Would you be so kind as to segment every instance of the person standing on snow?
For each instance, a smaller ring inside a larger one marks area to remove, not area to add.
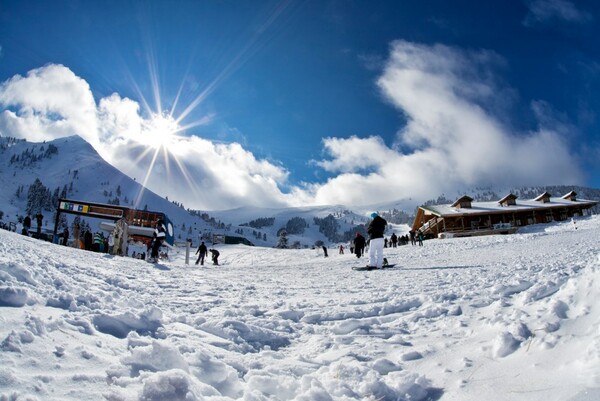
[[[91,231],[87,230],[86,231],[84,235],[84,246],[85,250],[91,251],[93,247],[93,235]]]
[[[163,243],[166,237],[166,229],[162,220],[163,219],[157,219],[156,226],[153,235],[153,241],[151,253],[150,258],[152,262],[158,262],[158,256],[159,250]]]
[[[393,233],[390,238],[391,243],[393,248],[395,248],[397,247],[398,239],[395,233]]]
[[[199,254],[199,256],[195,264],[198,265],[199,261],[202,266],[204,263],[204,259],[208,252],[205,244],[204,241],[202,241],[197,250],[196,254]]]
[[[359,258],[364,254],[364,249],[366,244],[366,240],[364,236],[362,236],[358,231],[353,241],[355,253],[358,259]]]
[[[36,214],[37,230],[38,239],[39,239],[41,235],[41,231],[43,219],[44,216],[40,213]]]
[[[29,236],[29,232],[31,228],[31,219],[29,215],[27,215],[24,219],[23,226],[23,230],[22,234],[25,235]]]
[[[80,234],[80,226],[78,222],[74,222],[73,227],[73,239],[74,237],[73,245],[71,245],[75,248],[80,248],[80,238],[79,240]]]
[[[68,246],[68,242],[70,234],[67,226],[65,226],[63,232],[63,244],[61,245]]]
[[[376,213],[372,213],[371,216],[373,220],[370,223],[367,230],[370,242],[369,249],[369,267],[381,269],[383,265],[384,230],[388,222]]]

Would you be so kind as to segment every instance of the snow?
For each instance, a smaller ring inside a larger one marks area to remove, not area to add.
[[[139,260],[93,253],[44,242],[0,229],[0,400],[106,400],[110,401],[271,400],[557,400],[587,401],[600,399],[600,216],[593,216],[576,221],[526,227],[514,235],[424,241],[424,247],[408,246],[385,250],[386,257],[400,267],[378,271],[357,272],[350,269],[367,261],[332,251],[327,259],[312,249],[290,250],[241,246],[219,246],[221,266],[185,264],[185,250],[179,247],[169,253],[172,260],[155,265]]]

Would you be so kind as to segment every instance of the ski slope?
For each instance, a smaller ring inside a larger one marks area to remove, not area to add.
[[[327,259],[317,249],[289,250],[219,245],[221,266],[194,266],[194,248],[187,266],[183,248],[171,252],[170,261],[157,264],[83,251],[47,243],[0,230],[0,400],[107,400],[111,401],[246,400],[559,400],[587,401],[600,399],[600,216],[594,216],[572,222],[531,226],[514,235],[425,241],[423,248],[409,245],[385,250],[386,256],[398,268],[359,272],[350,267],[365,264],[366,260],[331,249]]]

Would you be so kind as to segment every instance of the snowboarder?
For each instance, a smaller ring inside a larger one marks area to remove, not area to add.
[[[218,250],[214,249],[210,249],[209,251],[211,252],[212,256],[212,260],[214,265],[219,265],[218,260],[218,258],[220,254]]]
[[[166,237],[166,229],[162,220],[163,219],[157,219],[156,226],[153,235],[153,243],[150,257],[149,261],[153,262],[157,262],[158,258],[159,250],[163,243]]]
[[[375,212],[371,214],[372,220],[369,225],[367,231],[369,235],[370,242],[369,251],[369,267],[374,267],[381,269],[383,265],[384,230],[388,222]]]
[[[339,254],[344,254],[344,247],[345,246],[341,245],[339,247]]]
[[[366,243],[365,237],[363,236],[358,232],[357,232],[355,237],[353,241],[354,245],[354,250],[357,257],[358,258],[359,258],[364,255],[364,250]]]
[[[197,250],[196,254],[199,254],[198,258],[195,263],[197,266],[200,261],[201,266],[202,264],[203,266],[205,257],[207,254],[207,248],[204,242],[205,241],[202,241]]]

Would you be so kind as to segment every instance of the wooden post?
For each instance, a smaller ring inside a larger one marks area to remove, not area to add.
[[[185,264],[188,265],[189,265],[190,247],[190,241],[186,240],[186,251]]]

